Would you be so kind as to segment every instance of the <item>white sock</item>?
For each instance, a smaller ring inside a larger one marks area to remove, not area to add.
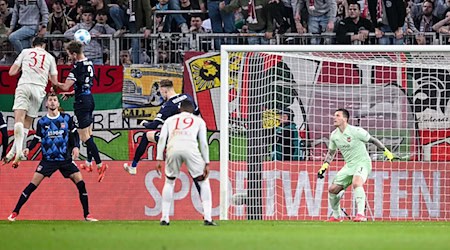
[[[19,122],[14,124],[14,134],[16,150],[16,157],[22,155],[23,146],[24,134],[24,127],[23,123]]]
[[[333,213],[333,217],[338,218],[340,218],[340,210],[341,212],[340,206],[340,202],[341,196],[335,194],[329,193],[329,203],[332,209]]]
[[[27,146],[27,139],[29,131],[29,129],[27,128],[23,128],[24,135],[23,144],[23,148],[24,150]]]
[[[166,178],[162,193],[162,214],[161,221],[165,220],[163,221],[169,222],[169,216],[170,212],[171,204],[173,200],[173,196],[175,184],[175,180],[170,180],[170,179],[166,177]]]
[[[201,191],[201,197],[203,208],[204,216],[204,220],[211,221],[212,221],[211,215],[212,213],[212,206],[211,191],[209,179],[207,179],[203,181],[199,181],[198,184],[200,185]]]
[[[11,159],[13,158],[16,152],[16,139],[15,141],[14,139],[13,144],[10,150],[7,154],[7,157]]]
[[[364,215],[365,213],[364,209],[365,211],[366,197],[365,192],[363,187],[358,187],[354,189],[354,193],[357,209],[357,214]]]

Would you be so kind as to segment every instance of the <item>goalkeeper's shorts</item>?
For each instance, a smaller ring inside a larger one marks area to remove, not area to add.
[[[345,189],[352,184],[353,178],[353,176],[361,176],[365,183],[368,177],[368,176],[371,172],[372,168],[371,162],[364,162],[357,165],[350,166],[347,164],[340,170],[338,172],[334,178],[332,183],[338,185],[345,187],[343,188]]]

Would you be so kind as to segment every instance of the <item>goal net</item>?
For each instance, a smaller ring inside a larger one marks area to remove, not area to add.
[[[350,111],[349,124],[363,127],[394,153],[397,158],[393,163],[386,160],[382,151],[372,144],[365,145],[372,160],[372,170],[364,187],[367,196],[366,214],[370,220],[450,220],[450,94],[449,49],[437,46],[264,46],[222,46],[221,57],[221,118],[220,122],[221,144],[221,170],[220,219],[245,220],[326,220],[331,212],[328,202],[328,187],[336,174],[345,164],[339,152],[331,163],[324,179],[317,179],[317,172],[322,164],[328,147],[330,134],[334,129],[333,116],[336,109],[344,108]],[[341,201],[342,215],[350,219],[356,212],[351,185],[344,193]]]

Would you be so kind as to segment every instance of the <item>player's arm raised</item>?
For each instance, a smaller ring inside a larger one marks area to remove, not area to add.
[[[392,152],[390,152],[390,150],[386,148],[384,144],[376,138],[375,138],[372,136],[370,136],[369,142],[374,144],[379,149],[383,150],[383,153],[389,161],[392,161],[394,158],[394,156]]]
[[[324,178],[324,175],[329,166],[329,164],[334,158],[336,151],[337,150],[332,150],[330,148],[325,157],[325,159],[323,165],[321,167],[318,172],[318,178],[320,179]]]

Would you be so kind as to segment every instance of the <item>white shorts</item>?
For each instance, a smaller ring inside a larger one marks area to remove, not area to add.
[[[205,166],[205,163],[199,151],[197,150],[193,150],[185,151],[178,150],[176,151],[166,153],[166,163],[165,172],[166,176],[171,177],[178,177],[182,163],[186,163],[189,172],[192,178],[195,178],[203,175],[204,170]]]
[[[21,84],[16,88],[15,93],[14,104],[12,110],[23,110],[27,111],[27,115],[34,118],[37,117],[38,112],[41,106],[42,102],[46,95],[45,88],[34,84]]]

